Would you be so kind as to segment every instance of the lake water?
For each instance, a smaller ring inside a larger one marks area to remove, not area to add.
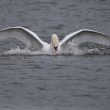
[[[42,55],[35,56],[27,55],[7,55],[3,56],[0,56],[0,110],[109,110],[110,108],[110,55],[81,55],[77,56],[73,55],[60,55],[56,56]],[[49,40],[52,33],[57,33],[61,40],[66,35],[79,29],[87,28],[99,31],[110,35],[110,0],[18,0],[0,0],[0,29],[11,26],[23,26],[37,33],[37,35],[45,41],[50,42]],[[4,43],[6,44],[0,43],[0,46],[2,50],[7,48],[7,42]]]

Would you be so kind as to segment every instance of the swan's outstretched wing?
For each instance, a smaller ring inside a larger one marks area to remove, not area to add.
[[[0,31],[0,40],[3,40],[9,38],[15,38],[19,40],[25,44],[26,44],[27,48],[28,48],[35,51],[40,50],[42,47],[43,49],[43,44],[44,42],[33,32],[23,27],[11,27],[3,29]]]
[[[63,48],[67,48],[65,47],[73,45],[75,46],[79,46],[80,44],[89,42],[98,44],[103,45],[109,47],[110,45],[110,37],[102,33],[95,31],[86,29],[82,29],[82,30],[77,31],[68,35],[60,42],[60,46]]]

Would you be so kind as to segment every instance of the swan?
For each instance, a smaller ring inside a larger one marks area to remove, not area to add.
[[[15,38],[19,40],[25,44],[26,45],[26,49],[30,49],[32,51],[41,51],[51,53],[57,54],[63,52],[61,51],[65,51],[68,47],[70,49],[74,47],[78,47],[80,44],[84,43],[91,42],[103,45],[105,46],[110,47],[110,37],[107,35],[106,35],[103,33],[97,31],[86,29],[82,29],[75,32],[71,33],[66,36],[65,36],[63,40],[59,41],[59,36],[58,38],[57,34],[52,34],[51,37],[51,41],[49,45],[47,42],[45,42],[38,37],[35,33],[28,29],[23,27],[18,26],[16,27],[10,27],[0,30],[0,40],[4,40],[8,38]]]

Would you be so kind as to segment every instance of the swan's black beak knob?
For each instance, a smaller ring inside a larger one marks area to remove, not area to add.
[[[55,51],[57,51],[58,47],[59,46],[54,46]]]

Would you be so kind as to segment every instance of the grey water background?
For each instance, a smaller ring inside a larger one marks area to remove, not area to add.
[[[70,55],[62,56],[22,56],[18,55],[16,56],[1,56],[0,59],[0,110],[109,110],[110,108],[110,55],[94,55],[74,56]],[[23,26],[37,33],[40,38],[45,41],[50,42],[50,35],[55,32],[61,39],[66,35],[79,29],[87,28],[99,31],[110,35],[110,0],[0,0],[0,29],[5,28],[11,26]],[[1,42],[0,47],[6,48]]]

